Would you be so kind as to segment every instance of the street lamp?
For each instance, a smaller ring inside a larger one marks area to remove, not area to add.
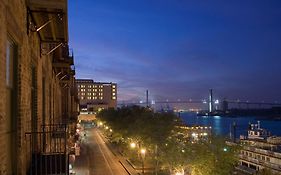
[[[140,150],[142,157],[142,174],[144,174],[144,162],[146,151],[147,150],[143,148]]]
[[[136,143],[132,142],[130,145],[130,147],[134,149],[136,147]]]

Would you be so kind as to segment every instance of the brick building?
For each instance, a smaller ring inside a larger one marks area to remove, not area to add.
[[[78,90],[78,97],[80,101],[80,107],[82,111],[89,112],[95,112],[99,110],[100,109],[112,108],[116,108],[117,106],[117,84],[115,83],[109,82],[111,83],[103,82],[94,82],[93,80],[89,79],[77,79],[76,82]]]
[[[67,0],[0,0],[0,100],[0,174],[57,174],[55,173],[67,174],[68,166],[67,162],[69,152],[67,142],[71,132],[70,128],[74,125],[77,118],[77,108],[78,100],[75,82],[75,72],[73,64],[73,56],[69,50],[68,41]],[[61,144],[56,144],[58,140]]]

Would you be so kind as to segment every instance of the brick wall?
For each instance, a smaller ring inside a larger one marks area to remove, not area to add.
[[[32,110],[37,110],[36,114],[38,119],[37,128],[41,129],[43,113],[43,103],[45,107],[46,124],[53,122],[58,122],[61,120],[62,112],[62,89],[52,67],[52,55],[46,56],[40,56],[40,41],[37,33],[30,32],[28,35],[26,24],[27,6],[26,8],[25,0],[9,0],[7,1],[0,1],[0,83],[0,163],[0,174],[10,174],[14,173],[19,174],[26,174],[30,160],[27,141],[25,136],[26,132],[30,132],[32,125],[31,120]],[[6,45],[8,36],[14,40],[18,47],[18,52],[16,58],[18,62],[17,71],[17,77],[18,81],[16,89],[17,94],[16,103],[17,109],[13,105],[13,110],[17,110],[15,114],[16,120],[16,149],[11,147],[9,130],[10,128],[9,119],[7,115],[6,100],[7,102],[6,85]],[[37,106],[31,106],[32,66],[34,66],[36,71],[36,86]],[[11,162],[11,152],[16,153],[15,162]],[[43,97],[43,85],[42,80],[44,76],[45,87],[44,98]],[[45,99],[45,104],[42,100]]]

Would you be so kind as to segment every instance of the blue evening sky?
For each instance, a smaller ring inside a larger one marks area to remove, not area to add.
[[[146,88],[150,93],[150,97],[154,99],[202,99],[207,97],[209,88],[213,88],[216,98],[241,99],[255,101],[281,101],[281,0],[275,0],[190,0],[69,0],[69,31],[70,45],[74,50],[76,70],[76,78],[89,78],[99,81],[118,82],[118,100],[144,99]]]

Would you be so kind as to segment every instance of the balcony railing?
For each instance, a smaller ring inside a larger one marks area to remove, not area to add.
[[[25,135],[27,145],[26,148],[26,155],[28,162],[28,170],[27,175],[44,175],[59,174],[64,175],[68,174],[68,163],[67,138],[67,128],[65,124],[55,124],[51,125],[42,125],[42,131],[38,132],[27,132]]]

